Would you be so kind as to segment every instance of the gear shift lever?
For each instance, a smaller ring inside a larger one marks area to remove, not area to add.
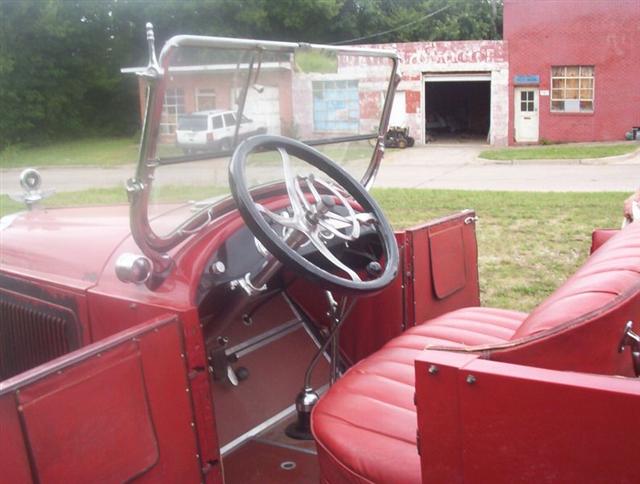
[[[311,385],[312,372],[320,358],[330,343],[332,348],[331,355],[331,364],[330,385],[337,380],[338,374],[339,344],[339,330],[353,306],[354,300],[347,306],[345,297],[338,305],[330,291],[325,291],[329,306],[329,314],[332,322],[330,334],[317,351],[307,369],[305,375],[303,387],[296,397],[295,402],[297,417],[297,421],[289,425],[285,431],[286,435],[297,440],[313,440],[310,427],[310,421],[311,411],[319,399],[318,395]]]

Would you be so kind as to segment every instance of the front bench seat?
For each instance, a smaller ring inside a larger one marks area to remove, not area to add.
[[[411,328],[389,342],[381,349],[352,367],[319,402],[313,413],[313,432],[317,443],[322,474],[327,483],[361,483],[366,482],[421,483],[419,458],[416,445],[416,408],[414,404],[414,391],[415,385],[414,360],[426,346],[441,345],[460,347],[501,343],[508,341],[527,315],[521,312],[479,307],[459,309],[434,319],[428,323]]]
[[[487,358],[519,364],[574,371],[633,376],[629,356],[618,352],[617,347],[626,321],[640,315],[640,223],[633,223],[610,239],[591,255],[585,264],[543,303],[529,315],[513,311],[485,308],[466,308],[449,313],[410,329],[387,343],[383,348],[355,365],[321,398],[312,415],[312,430],[317,443],[322,480],[325,484],[354,483],[421,483],[420,459],[417,453],[416,438],[417,419],[414,401],[414,361],[425,347],[454,351],[477,352]],[[589,357],[585,358],[584,348],[590,348]]]

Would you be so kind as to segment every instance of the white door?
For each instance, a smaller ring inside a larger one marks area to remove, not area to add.
[[[270,86],[263,86],[259,91],[253,88],[249,88],[245,104],[244,111],[245,116],[251,119],[255,122],[256,126],[266,128],[268,134],[272,134],[277,135],[281,134],[280,99],[279,87]],[[236,97],[239,93],[240,92],[236,92]]]
[[[398,126],[402,127],[406,126],[406,102],[405,91],[397,91],[395,94],[392,106],[390,117],[389,126]]]
[[[537,142],[539,135],[539,114],[538,88],[516,88],[514,97],[515,105],[515,138],[516,142]]]

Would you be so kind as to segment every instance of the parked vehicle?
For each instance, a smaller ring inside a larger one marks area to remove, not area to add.
[[[219,151],[228,152],[231,148],[234,138],[237,125],[237,113],[227,110],[211,110],[209,111],[200,111],[187,115],[179,116],[177,121],[176,140],[177,145],[186,153],[191,153],[197,151]],[[238,139],[243,140],[253,135],[266,133],[266,128],[258,126],[250,119],[242,114],[238,132]]]
[[[152,28],[148,25],[149,66],[141,77],[150,87],[138,166],[126,185],[130,206],[38,209],[39,185],[30,171],[23,176],[31,209],[0,220],[0,479],[1,483],[114,482],[327,482],[637,482],[640,380],[640,222],[615,230],[594,232],[593,253],[583,267],[532,313],[480,307],[475,213],[468,209],[397,232],[368,191],[380,166],[393,98],[398,60],[393,51],[212,37],[178,36],[168,40],[156,61]],[[299,139],[268,135],[232,139],[230,161],[223,152],[182,155],[162,150],[159,140],[165,90],[188,94],[190,59],[217,81],[217,96],[240,92],[239,119],[248,90],[264,78],[278,88],[281,124],[295,126]],[[294,69],[300,51],[322,69]],[[373,138],[369,163],[358,163]],[[314,120],[322,120],[322,135],[314,127]],[[344,110],[334,114],[336,99]],[[358,157],[340,161],[341,153]]]
[[[385,136],[385,146],[403,149],[407,147],[412,147],[415,143],[415,139],[409,135],[409,127],[402,127],[396,126],[394,127],[390,127]]]

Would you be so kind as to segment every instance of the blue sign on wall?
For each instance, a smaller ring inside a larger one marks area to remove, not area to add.
[[[514,84],[517,85],[521,85],[525,84],[528,85],[535,84],[539,84],[540,82],[540,76],[538,75],[515,75],[514,78]]]

